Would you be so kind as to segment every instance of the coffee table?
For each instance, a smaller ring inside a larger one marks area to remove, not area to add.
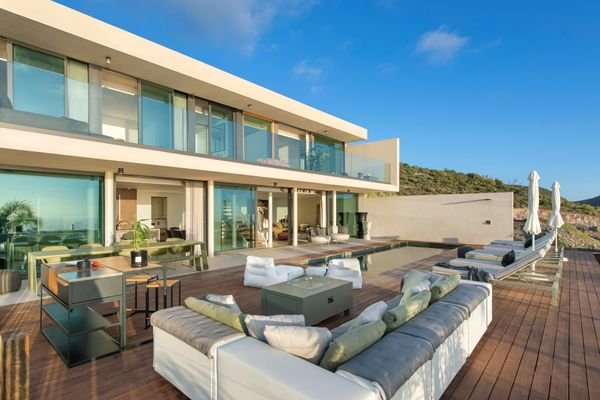
[[[316,276],[309,277],[303,276],[290,281],[269,286],[261,289],[261,297],[262,311],[264,315],[287,314],[304,314],[306,325],[313,325],[343,312],[348,316],[352,307],[352,283],[348,281]]]

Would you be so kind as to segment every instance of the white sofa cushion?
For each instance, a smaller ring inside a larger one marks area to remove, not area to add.
[[[244,320],[249,335],[266,343],[266,339],[264,332],[266,326],[305,326],[305,320],[304,315],[300,314],[296,315],[275,315],[267,316],[246,314]]]
[[[253,256],[247,256],[246,262],[246,266],[252,266],[258,268],[272,268],[275,266],[274,262],[274,258],[269,258]]]
[[[335,269],[348,269],[357,271],[361,271],[360,262],[357,258],[349,258],[345,259],[333,259],[329,260],[328,267],[329,265],[330,270]]]
[[[244,285],[259,288],[283,282],[289,279],[293,279],[304,274],[304,270],[302,267],[286,265],[280,265],[274,266],[274,258],[265,258],[252,256],[248,256],[247,259],[244,275]]]
[[[268,344],[278,349],[305,359],[312,363],[318,363],[331,342],[331,333],[327,328],[317,327],[281,326],[269,325],[265,327],[264,332]]]
[[[207,294],[205,297],[205,300],[218,305],[224,306],[236,312],[241,312],[240,308],[232,295]]]
[[[360,267],[360,261],[356,258],[350,258],[348,259],[335,259],[329,260],[328,267],[327,276],[333,278],[351,281],[353,285],[353,289],[358,289],[362,288],[362,275]]]
[[[351,320],[335,328],[331,331],[333,340],[342,335],[358,327],[371,322],[379,320],[382,320],[383,316],[387,310],[387,304],[383,301],[379,301],[369,306],[362,311],[358,316]]]

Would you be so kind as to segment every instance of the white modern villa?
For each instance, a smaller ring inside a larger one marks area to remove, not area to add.
[[[142,219],[154,232],[158,241],[184,230],[187,239],[206,242],[209,255],[232,249],[302,244],[307,226],[353,226],[359,193],[398,191],[399,163],[399,140],[367,142],[367,129],[321,111],[54,2],[2,0],[0,4],[0,206],[19,200],[27,211],[16,228],[15,255],[10,261],[0,255],[0,269],[24,269],[26,254],[47,245],[66,245],[72,248],[81,243],[113,244],[127,234],[132,218]],[[0,230],[0,242],[6,241],[6,234]]]

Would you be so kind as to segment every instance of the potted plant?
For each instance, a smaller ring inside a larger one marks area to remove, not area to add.
[[[131,267],[143,267],[148,265],[148,251],[140,248],[147,243],[148,238],[150,235],[150,231],[149,227],[142,223],[142,220],[137,220],[132,221],[132,226],[133,238],[131,242],[134,249],[130,252],[131,258]]]
[[[0,206],[0,237],[5,237],[6,243],[0,243],[5,247],[6,259],[2,260],[4,264],[2,268],[12,268],[13,244],[14,237],[19,233],[23,232],[23,228],[27,228],[35,226],[36,220],[38,230],[41,220],[36,215],[33,208],[29,202],[25,200],[10,200]]]

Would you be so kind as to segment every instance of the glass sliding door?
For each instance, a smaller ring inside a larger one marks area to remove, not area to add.
[[[142,83],[141,89],[142,93],[141,104],[141,111],[142,119],[141,123],[142,135],[142,142],[146,145],[165,148],[169,149],[173,148],[173,109],[172,111],[173,96],[172,91],[147,83]]]
[[[221,251],[245,248],[251,248],[255,247],[256,234],[256,193],[255,188],[251,187],[220,185],[215,185],[214,192],[214,235],[215,251],[219,252]]]
[[[314,139],[311,147],[310,160],[310,169],[314,171],[344,175],[344,157],[343,144],[333,139],[327,138],[322,136],[314,135]]]
[[[102,70],[102,134],[116,139],[132,143],[138,143],[138,83],[136,79],[106,70]]]
[[[356,223],[356,213],[358,210],[358,198],[357,194],[349,193],[336,193],[336,224],[339,226],[346,226],[351,237],[355,237],[357,228]],[[331,225],[332,219],[332,196],[331,192],[328,192],[327,197],[327,211],[328,219],[327,226]]]
[[[42,250],[44,247],[60,245],[77,249],[82,243],[102,243],[102,181],[101,177],[34,173],[15,171],[0,171],[0,185],[3,189],[0,193],[0,269],[14,269],[26,272],[27,252]]]
[[[215,105],[211,105],[211,137],[210,139],[211,155],[233,159],[235,158],[235,133],[234,114],[233,110],[223,106]]]
[[[248,161],[257,162],[272,158],[272,144],[271,121],[262,119],[246,114],[244,117],[244,160]]]
[[[199,99],[195,99],[195,107],[193,115],[194,121],[193,128],[195,153],[202,154],[208,154],[209,142],[209,106],[207,101]]]
[[[173,145],[175,150],[185,151],[188,149],[187,142],[187,131],[188,127],[187,118],[188,113],[187,106],[187,95],[176,91],[173,96]]]
[[[305,134],[301,130],[280,124],[275,137],[275,157],[285,165],[297,169],[305,169],[306,153],[306,147]]]
[[[65,64],[64,59],[20,46],[14,44],[13,49],[13,93],[14,109],[27,112],[55,117],[65,117],[65,78],[64,74]]]

